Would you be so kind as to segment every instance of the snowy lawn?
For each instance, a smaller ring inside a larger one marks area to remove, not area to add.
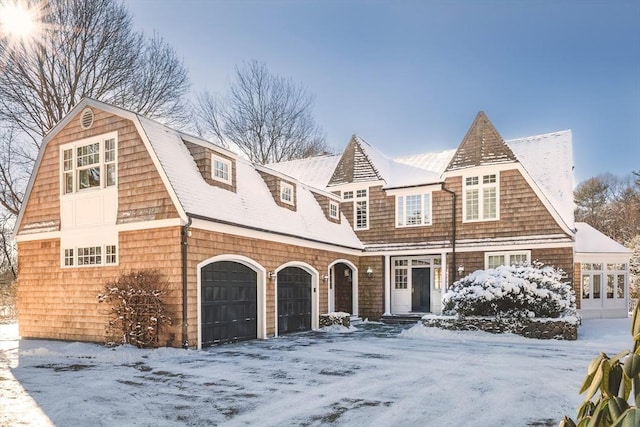
[[[17,325],[0,325],[0,426],[129,426],[222,425],[299,426],[331,425],[370,426],[554,426],[565,413],[573,417],[581,398],[577,393],[590,360],[602,351],[612,355],[631,346],[629,318],[612,320],[586,320],[579,331],[580,339],[574,342],[533,340],[513,335],[493,335],[481,332],[454,332],[415,326],[392,326],[373,323],[360,323],[350,332],[310,332],[273,339],[221,346],[202,351],[174,349],[140,350],[132,347],[106,348],[95,344],[17,339]]]

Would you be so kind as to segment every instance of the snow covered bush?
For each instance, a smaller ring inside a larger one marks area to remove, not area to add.
[[[558,317],[563,314],[575,314],[575,294],[569,282],[563,282],[565,275],[563,271],[540,263],[534,263],[515,266],[501,266],[495,269],[479,270],[474,272],[454,283],[451,289],[444,294],[443,299],[444,314],[457,314],[461,316],[497,316],[530,317]]]
[[[160,327],[163,324],[171,324],[171,318],[168,312],[166,304],[163,299],[167,293],[167,285],[158,272],[154,271],[136,271],[120,275],[117,280],[106,284],[103,293],[97,294],[98,302],[110,304],[109,319],[106,329],[106,342],[113,345],[126,344],[131,344],[141,348],[157,347]]]

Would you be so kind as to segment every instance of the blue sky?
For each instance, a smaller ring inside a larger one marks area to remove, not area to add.
[[[234,74],[234,66],[253,58],[266,63],[270,70],[304,84],[315,97],[314,114],[335,151],[340,153],[354,132],[391,157],[456,148],[479,110],[484,110],[505,140],[567,129],[572,129],[576,182],[606,172],[622,176],[640,168],[640,1],[363,1],[357,0],[293,1],[221,1],[128,0],[127,4],[134,17],[134,27],[149,34],[155,30],[173,46],[189,70],[194,90],[223,91]]]

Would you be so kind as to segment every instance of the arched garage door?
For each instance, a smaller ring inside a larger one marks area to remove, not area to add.
[[[311,275],[301,268],[295,267],[287,267],[278,272],[277,276],[278,298],[278,334],[284,334],[294,332],[309,330],[311,329],[312,297],[311,290]]]
[[[253,339],[257,338],[257,275],[255,271],[240,263],[229,261],[222,261],[209,264],[201,269],[201,314],[202,348],[217,344]]]

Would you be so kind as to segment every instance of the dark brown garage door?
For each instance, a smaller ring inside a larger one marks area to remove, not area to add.
[[[297,267],[287,267],[280,271],[277,276],[278,298],[278,334],[284,334],[294,332],[309,330],[311,329],[311,275],[302,269]]]
[[[202,347],[257,338],[257,273],[243,264],[229,261],[222,261],[210,264],[202,268],[201,275],[202,287],[201,291]]]

